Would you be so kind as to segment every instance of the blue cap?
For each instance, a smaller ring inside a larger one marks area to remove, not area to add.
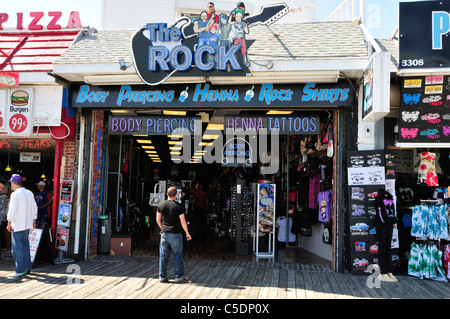
[[[22,182],[22,177],[18,174],[14,174],[11,176],[11,180],[10,178],[9,182],[20,183]]]

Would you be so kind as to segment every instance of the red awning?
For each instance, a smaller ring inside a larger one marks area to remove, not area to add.
[[[81,31],[79,29],[74,30],[35,32],[0,32],[0,72],[49,72],[53,71],[53,61],[63,53],[66,49],[70,47]]]

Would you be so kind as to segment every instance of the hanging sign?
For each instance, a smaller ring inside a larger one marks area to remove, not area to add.
[[[450,39],[449,35],[450,29],[450,5],[449,1],[420,1],[416,2],[400,2],[399,7],[399,61],[399,69],[409,69],[414,68],[418,69],[429,68],[450,68]]]
[[[265,130],[269,132],[277,131],[281,134],[315,135],[320,133],[320,117],[316,115],[301,115],[303,116],[295,115],[273,116],[254,116],[245,115],[241,116],[224,116],[224,124],[225,130],[232,130],[236,132],[259,132]]]
[[[189,133],[194,133],[199,125],[201,126],[201,117],[191,117],[185,116],[181,117],[169,116],[122,116],[119,115],[115,116],[109,116],[108,129],[109,134],[133,134],[156,135],[167,135],[176,132],[180,134],[184,132]]]
[[[7,110],[6,125],[8,135],[23,136],[31,136],[33,132],[32,112],[33,100],[33,88],[22,88],[20,89],[11,89],[10,92]]]
[[[39,163],[41,162],[41,153],[39,152],[32,152],[34,153],[28,152],[20,152],[19,162]]]

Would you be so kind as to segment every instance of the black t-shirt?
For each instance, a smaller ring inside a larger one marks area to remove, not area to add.
[[[182,233],[182,228],[179,216],[184,213],[183,207],[178,202],[171,200],[166,200],[158,206],[157,212],[162,213],[162,232],[173,233]]]

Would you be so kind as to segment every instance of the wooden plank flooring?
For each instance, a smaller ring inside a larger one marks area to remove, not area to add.
[[[12,257],[3,258],[0,262],[0,299],[175,299],[240,299],[257,299],[261,300],[278,299],[444,299],[450,298],[450,283],[424,280],[409,276],[399,276],[399,283],[381,283],[381,288],[370,288],[367,284],[367,277],[336,273],[327,266],[272,262],[248,262],[221,260],[185,260],[186,275],[191,282],[184,284],[178,284],[171,280],[167,283],[160,283],[158,279],[158,257],[124,256],[100,256],[88,261],[82,261],[71,264],[62,264],[52,265],[41,263],[35,267],[29,277],[19,280],[12,280],[5,278],[14,268]],[[172,262],[169,262],[169,278],[173,273]],[[81,271],[78,276],[72,271],[77,268]]]

